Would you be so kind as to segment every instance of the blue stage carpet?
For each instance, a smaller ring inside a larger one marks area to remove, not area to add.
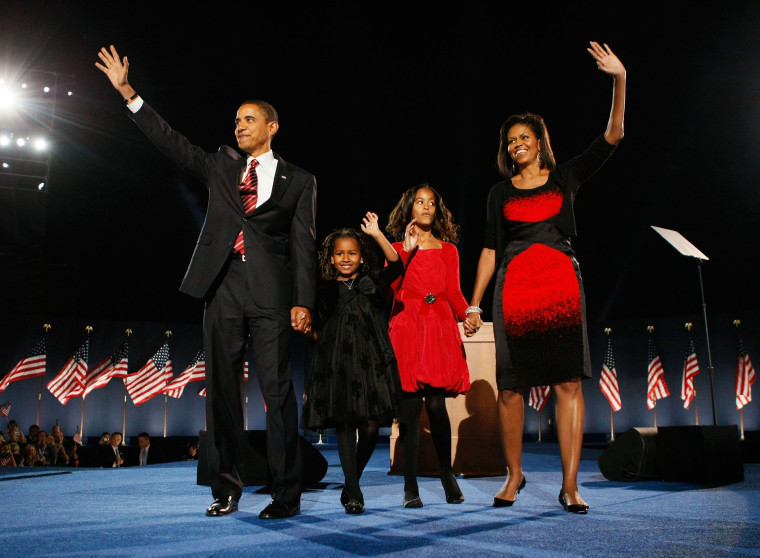
[[[3,556],[173,556],[268,556],[331,557],[354,556],[458,557],[519,556],[760,556],[760,464],[745,464],[745,482],[719,487],[702,487],[690,484],[657,482],[615,483],[604,480],[597,467],[598,450],[584,450],[580,479],[584,496],[592,508],[587,516],[570,515],[559,507],[560,465],[556,443],[526,444],[524,460],[527,483],[513,508],[491,508],[492,498],[501,485],[502,478],[480,478],[459,480],[467,501],[460,505],[446,505],[438,479],[420,478],[422,509],[402,509],[402,478],[388,475],[389,445],[379,446],[361,482],[368,511],[359,517],[346,515],[339,503],[342,475],[335,448],[322,449],[330,465],[322,484],[302,494],[302,515],[283,521],[260,521],[257,516],[269,498],[256,487],[247,488],[237,513],[224,518],[205,518],[204,509],[212,501],[208,487],[196,485],[196,464],[183,462],[139,468],[113,469],[10,469],[0,470],[0,494],[4,509],[0,539]]]

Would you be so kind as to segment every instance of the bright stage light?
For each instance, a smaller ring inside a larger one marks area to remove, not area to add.
[[[16,145],[20,147],[23,147],[26,143],[25,139],[23,138],[18,138],[16,141]]]
[[[43,89],[44,93],[49,93],[50,91],[50,87],[45,86]]]
[[[3,85],[0,85],[0,108],[5,108],[10,107],[14,104],[15,96],[8,88]]]
[[[41,191],[45,188],[45,184],[46,183],[42,182],[38,184],[38,190]]]
[[[36,150],[41,151],[46,150],[48,147],[48,142],[43,138],[37,138],[34,142],[34,146]]]
[[[1,136],[0,137],[0,146],[8,146],[10,143],[10,137],[7,135],[3,135]]]
[[[73,96],[73,92],[72,91],[68,91],[67,94],[69,96]]]
[[[5,169],[9,168],[9,164],[5,162],[3,162],[2,165],[3,168]]]
[[[28,84],[26,83],[22,83],[21,86],[22,89],[26,89],[28,86]]]

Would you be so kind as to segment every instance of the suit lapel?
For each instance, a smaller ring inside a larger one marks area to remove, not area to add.
[[[271,195],[269,199],[254,210],[254,215],[258,212],[267,210],[271,206],[277,205],[289,186],[292,178],[292,174],[286,162],[275,154],[275,158],[277,159],[277,164]]]

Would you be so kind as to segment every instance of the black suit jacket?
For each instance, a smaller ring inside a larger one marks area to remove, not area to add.
[[[103,445],[99,445],[97,452],[97,466],[99,467],[112,468],[117,460],[111,443]],[[124,448],[120,446],[119,451],[120,456],[124,459]],[[125,464],[121,464],[122,468]]]
[[[258,206],[250,216],[245,215],[238,187],[246,161],[239,152],[225,145],[215,153],[209,153],[192,144],[172,128],[145,102],[140,110],[130,116],[159,150],[172,159],[184,170],[200,179],[210,189],[206,218],[180,291],[198,298],[204,298],[229,256],[239,231],[244,230],[246,258],[256,264],[245,266],[248,284],[254,286],[251,293],[260,308],[289,308],[293,306],[313,307],[315,292],[316,264],[315,229],[316,197],[316,180],[314,176],[296,166],[287,163],[277,155],[278,164],[270,199]]]

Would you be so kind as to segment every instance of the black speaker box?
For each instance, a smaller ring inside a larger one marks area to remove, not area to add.
[[[661,477],[657,469],[657,449],[656,442],[658,429],[651,427],[632,428],[620,435],[616,439],[599,458],[598,463],[600,471],[606,479],[613,481],[627,481],[660,480]]]
[[[680,481],[701,484],[721,485],[744,481],[744,474],[739,433],[736,424],[723,426],[682,426],[660,427],[657,437],[657,465],[664,481]]]
[[[242,480],[244,486],[268,486],[271,481],[267,459],[266,430],[246,430],[245,435],[248,443],[245,452],[243,462]],[[303,465],[303,484],[306,485],[318,483],[325,476],[328,466],[327,461],[317,449],[304,437],[299,436],[300,447]],[[210,479],[208,461],[209,444],[206,431],[202,429],[199,433],[197,480],[197,485],[210,485]]]

